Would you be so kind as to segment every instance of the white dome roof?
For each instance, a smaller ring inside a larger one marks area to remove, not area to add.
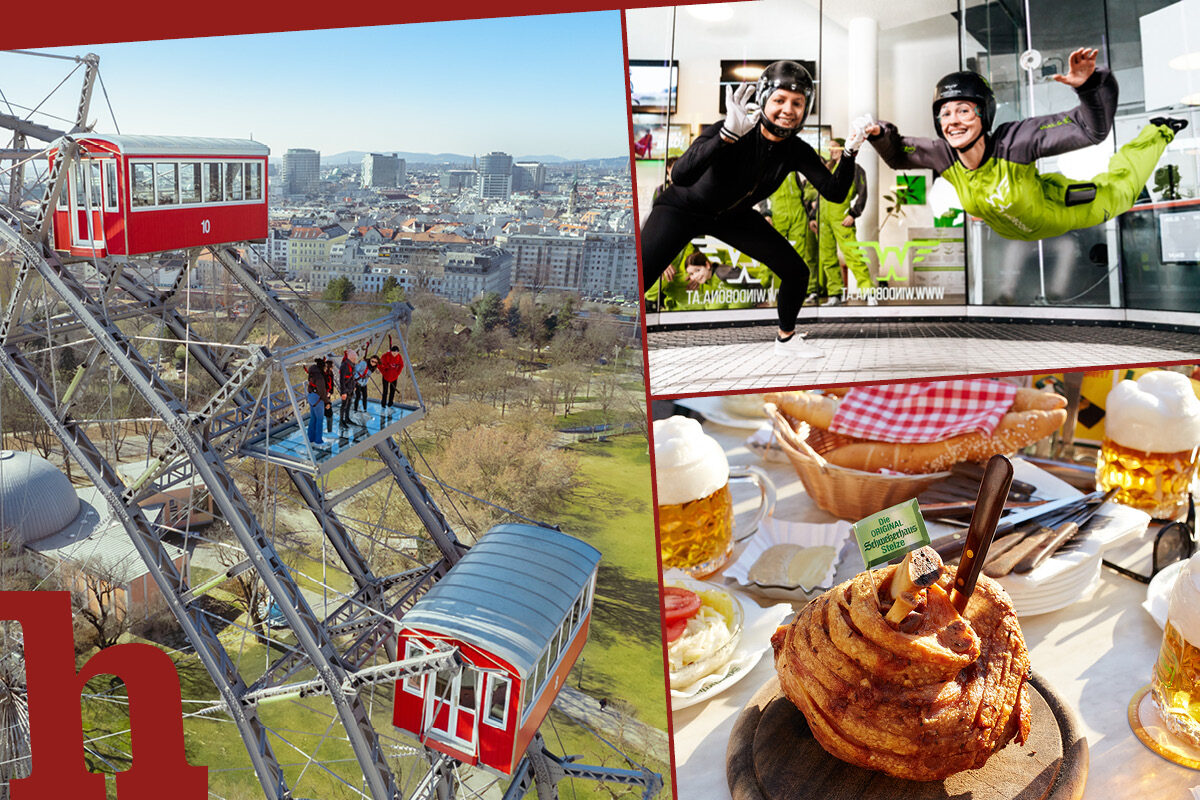
[[[15,542],[22,544],[32,543],[63,530],[76,518],[80,509],[80,501],[68,478],[50,462],[34,452],[0,450],[0,530],[11,529],[16,533]]]

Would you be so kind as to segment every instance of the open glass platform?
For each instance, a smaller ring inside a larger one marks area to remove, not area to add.
[[[398,403],[389,408],[382,407],[378,400],[368,399],[366,411],[350,412],[350,424],[341,424],[341,400],[333,404],[332,433],[327,431],[327,419],[323,416],[321,429],[323,445],[315,445],[310,449],[307,439],[308,413],[298,423],[294,420],[272,428],[269,432],[248,440],[241,448],[242,454],[314,473],[331,470],[392,435],[423,416],[423,409],[415,405]]]

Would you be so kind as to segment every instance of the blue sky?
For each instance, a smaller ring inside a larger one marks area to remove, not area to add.
[[[311,147],[330,155],[346,150],[484,153],[495,149],[515,155],[552,154],[570,158],[615,157],[629,154],[620,15],[614,11],[56,48],[40,51],[73,55],[95,52],[100,56],[100,73],[121,133],[252,137],[270,146],[274,157],[291,147]],[[4,102],[33,107],[71,71],[71,62],[0,52],[0,112],[10,113]],[[64,117],[73,116],[81,83],[76,73],[43,109]],[[114,132],[104,93],[98,83],[90,110],[100,132]]]

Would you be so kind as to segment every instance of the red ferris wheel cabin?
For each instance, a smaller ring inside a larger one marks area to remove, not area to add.
[[[89,134],[78,139],[79,157],[68,174],[53,214],[53,240],[55,249],[83,257],[129,256],[185,248],[265,239],[267,235],[267,146],[252,140],[213,138]],[[51,164],[58,155],[58,147],[50,151]]]
[[[402,617],[398,648],[402,658],[413,658],[448,645],[458,649],[463,665],[460,673],[438,672],[404,678],[395,692],[394,725],[417,736],[424,744],[468,764],[489,767],[510,776],[562,687],[587,638],[600,554],[595,548],[561,532],[526,524],[504,524],[491,529]]]

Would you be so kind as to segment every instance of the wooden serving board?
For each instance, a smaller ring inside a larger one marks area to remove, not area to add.
[[[965,797],[974,800],[1080,800],[1083,794],[1088,766],[1088,747],[1069,710],[1035,672],[1029,684],[1032,719],[1029,741],[1023,746],[1012,743],[992,756],[982,768],[959,773],[942,781],[924,782],[902,780],[853,766],[827,753],[813,736],[802,713],[781,692],[777,677],[763,686],[749,702],[734,725],[727,751],[727,774],[732,800],[928,800]]]

